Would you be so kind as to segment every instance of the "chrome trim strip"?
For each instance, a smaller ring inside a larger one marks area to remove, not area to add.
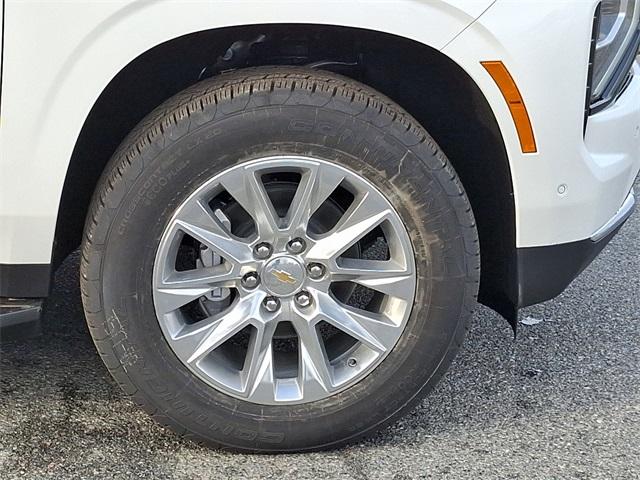
[[[634,190],[632,189],[619,210],[614,216],[591,236],[590,241],[597,242],[604,238],[617,228],[625,221],[627,220],[632,213],[636,205]]]

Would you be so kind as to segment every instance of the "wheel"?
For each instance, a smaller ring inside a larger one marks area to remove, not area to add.
[[[225,74],[199,83],[160,106],[131,133],[113,157],[96,191],[87,222],[82,251],[81,280],[84,306],[91,333],[106,366],[125,392],[161,423],[196,441],[244,451],[303,451],[340,445],[384,426],[424,397],[444,372],[462,342],[477,292],[479,277],[479,247],[471,208],[453,168],[423,128],[397,105],[364,85],[331,73],[296,68],[259,68]]]

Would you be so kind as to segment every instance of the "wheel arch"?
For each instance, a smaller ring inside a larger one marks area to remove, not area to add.
[[[56,226],[52,261],[54,269],[67,254],[79,245],[91,196],[106,163],[130,130],[148,113],[165,100],[197,81],[204,66],[211,65],[235,40],[250,40],[262,32],[278,37],[281,43],[288,37],[281,33],[303,28],[328,41],[332,48],[321,49],[303,62],[356,60],[360,66],[342,71],[340,66],[328,66],[375,88],[395,101],[416,118],[432,135],[450,159],[468,193],[476,219],[480,237],[482,269],[479,299],[514,323],[517,311],[516,222],[511,172],[503,138],[492,109],[481,90],[458,64],[434,48],[410,39],[376,31],[339,26],[271,24],[218,28],[180,36],[147,50],[121,69],[101,92],[86,118],[75,144],[64,182]],[[273,60],[267,56],[250,60],[252,66]]]

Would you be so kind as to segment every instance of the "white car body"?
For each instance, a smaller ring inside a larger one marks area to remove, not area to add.
[[[185,438],[249,452],[299,452],[343,445],[384,426],[419,402],[440,379],[461,345],[477,301],[497,311],[517,330],[519,309],[556,297],[593,260],[629,218],[636,204],[633,187],[640,165],[640,0],[2,0],[2,31],[0,111],[0,341],[36,336],[57,267],[81,244],[79,280],[86,321],[98,351],[116,382],[147,412]]]
[[[109,82],[128,64],[153,47],[189,33],[237,25],[292,23],[338,25],[389,33],[416,41],[441,52],[466,71],[480,89],[496,118],[508,156],[513,184],[517,248],[548,246],[589,239],[613,218],[626,201],[640,166],[640,75],[636,74],[620,98],[605,110],[590,116],[583,133],[583,117],[593,13],[599,0],[544,1],[536,0],[426,0],[328,2],[324,1],[124,1],[31,1],[5,0],[0,147],[0,264],[50,264],[63,188],[73,150],[87,116]],[[507,66],[525,100],[538,148],[536,153],[523,153],[509,108],[499,88],[480,62],[500,59]]]

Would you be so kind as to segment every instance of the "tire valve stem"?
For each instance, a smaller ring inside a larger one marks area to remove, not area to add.
[[[352,357],[348,359],[347,364],[350,367],[356,367],[357,365],[357,359],[353,357]]]

